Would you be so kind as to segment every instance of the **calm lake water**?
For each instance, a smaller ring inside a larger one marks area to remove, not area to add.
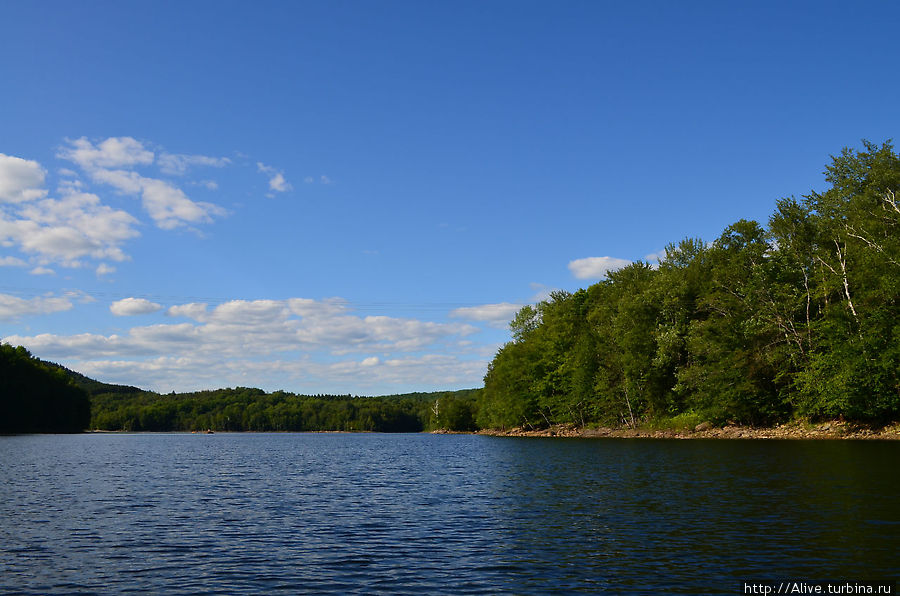
[[[0,592],[5,593],[449,593],[741,593],[742,580],[895,580],[900,574],[900,442],[514,439],[461,435],[301,434],[92,434],[0,437]]]

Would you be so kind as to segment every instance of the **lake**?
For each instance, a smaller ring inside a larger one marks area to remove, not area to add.
[[[896,580],[900,575],[900,442],[500,438],[468,435],[302,434],[106,434],[3,436],[0,445],[0,593],[169,593],[173,594],[366,593],[696,593],[741,594],[744,581],[793,580]]]

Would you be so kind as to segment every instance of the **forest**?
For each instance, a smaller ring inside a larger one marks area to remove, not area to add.
[[[260,389],[240,387],[180,394],[160,394],[142,391],[113,392],[100,390],[92,396],[91,429],[103,430],[150,431],[188,431],[203,430],[226,431],[340,431],[415,432],[451,427],[460,430],[475,430],[470,408],[461,413],[457,403],[468,403],[470,396],[478,390],[365,397],[342,395],[299,395],[282,391],[266,392]]]
[[[80,432],[89,426],[91,409],[88,393],[76,385],[72,378],[59,369],[45,364],[34,358],[25,348],[0,344],[0,433],[27,432]]]
[[[711,243],[690,237],[669,245],[657,267],[640,261],[608,274],[605,280],[573,293],[555,291],[548,300],[521,309],[510,324],[512,338],[496,355],[488,368],[476,420],[481,427],[543,427],[553,424],[636,426],[658,420],[771,425],[794,418],[887,422],[900,415],[900,197],[900,159],[889,141],[879,146],[864,140],[862,150],[845,149],[826,166],[827,191],[778,200],[766,226],[754,221],[736,221]]]

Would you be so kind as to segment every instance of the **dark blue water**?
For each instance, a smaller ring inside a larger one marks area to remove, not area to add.
[[[900,442],[591,440],[495,438],[461,435],[297,434],[94,434],[0,437],[0,592],[47,593],[543,593],[594,592],[625,593],[741,593],[742,580],[774,579],[821,580],[898,578],[900,562]]]

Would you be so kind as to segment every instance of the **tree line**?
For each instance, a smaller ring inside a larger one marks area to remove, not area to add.
[[[810,419],[839,418],[860,421],[889,421],[900,413],[900,161],[890,142],[879,145],[864,141],[862,150],[844,149],[825,169],[828,190],[779,200],[767,226],[743,219],[731,225],[711,244],[691,237],[669,245],[657,267],[640,261],[608,274],[603,281],[572,293],[556,291],[545,302],[522,308],[510,324],[512,338],[490,362],[476,420],[481,427],[545,426],[556,423],[634,425],[654,420],[677,418],[768,426],[797,416]]]
[[[434,427],[433,402],[444,395],[438,394],[372,397],[356,397],[348,395],[300,395],[282,391],[266,392],[261,389],[238,387],[224,389],[177,394],[137,393],[126,397],[113,393],[100,393],[92,397],[93,409],[90,428],[102,430],[148,431],[191,431],[200,430],[229,431],[339,431],[418,432]]]

